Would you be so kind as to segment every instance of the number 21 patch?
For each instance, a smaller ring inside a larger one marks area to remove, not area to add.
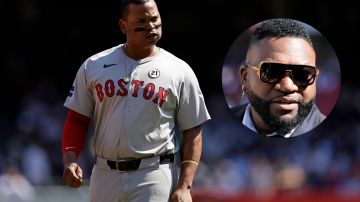
[[[154,68],[152,68],[148,73],[149,77],[152,78],[158,78],[160,75],[160,71],[158,69]]]

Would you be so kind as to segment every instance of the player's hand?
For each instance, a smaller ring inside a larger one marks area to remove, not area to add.
[[[185,188],[183,187],[179,187],[177,188],[176,188],[171,197],[170,201],[173,202],[192,202],[192,198],[191,196],[190,189]]]
[[[65,165],[63,174],[63,178],[67,185],[74,188],[77,188],[82,185],[83,182],[82,171],[81,167],[76,163],[70,163],[69,165]]]

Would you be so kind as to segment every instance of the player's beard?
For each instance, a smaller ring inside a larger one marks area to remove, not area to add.
[[[246,94],[251,105],[254,109],[260,116],[262,119],[268,126],[271,131],[276,132],[280,134],[286,134],[288,133],[301,123],[303,122],[310,112],[315,102],[315,97],[308,102],[298,102],[298,113],[294,118],[286,120],[281,119],[271,114],[270,107],[271,101],[266,101],[258,96],[249,88],[245,88]]]

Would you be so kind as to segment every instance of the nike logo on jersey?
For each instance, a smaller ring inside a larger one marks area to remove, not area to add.
[[[115,65],[117,64],[105,64],[104,63],[103,68],[107,68]]]
[[[74,149],[77,147],[65,147],[65,150]]]

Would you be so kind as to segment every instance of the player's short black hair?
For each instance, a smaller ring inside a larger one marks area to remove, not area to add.
[[[251,37],[250,43],[249,46],[255,42],[267,37],[299,37],[305,39],[312,47],[312,42],[308,31],[300,22],[295,20],[283,18],[275,18],[277,19],[272,19],[261,22],[259,26],[256,28]]]
[[[127,17],[128,13],[128,9],[130,4],[142,5],[150,1],[153,1],[151,0],[122,0],[120,6],[120,8],[121,18],[125,19]]]

